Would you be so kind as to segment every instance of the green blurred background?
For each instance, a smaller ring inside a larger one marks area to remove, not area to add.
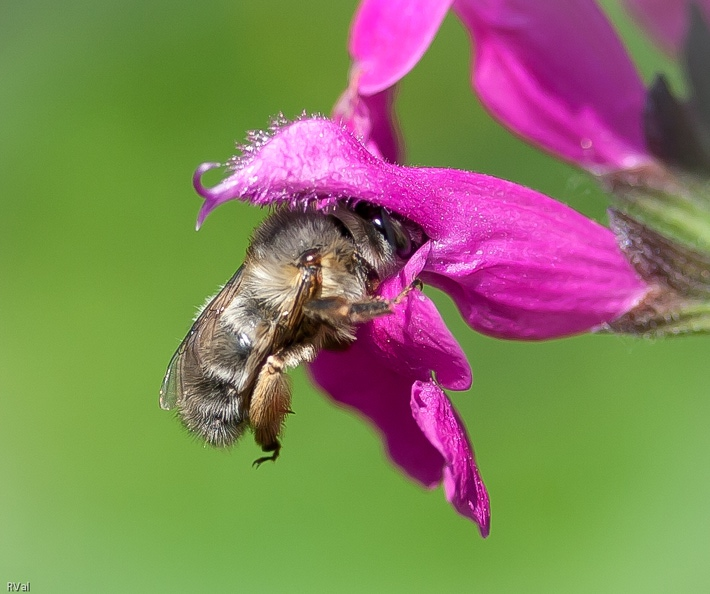
[[[477,379],[472,391],[451,395],[469,428],[492,500],[492,534],[486,541],[445,503],[441,489],[428,493],[401,476],[385,459],[378,436],[357,417],[334,407],[308,383],[302,370],[295,372],[295,416],[289,419],[282,459],[255,472],[249,465],[260,454],[250,437],[229,453],[205,449],[158,407],[158,390],[165,368],[196,309],[240,264],[250,232],[265,213],[236,202],[220,207],[197,234],[193,229],[200,201],[191,188],[191,172],[204,160],[224,161],[249,129],[263,128],[276,113],[327,112],[347,82],[346,34],[355,2],[206,0],[199,3],[125,0],[121,2],[4,0],[0,6],[0,188],[2,203],[0,315],[0,582],[31,582],[31,592],[381,592],[700,592],[710,590],[708,338],[647,342],[608,336],[588,336],[537,344],[502,342],[481,337],[462,324],[447,299],[434,295],[469,356]],[[468,36],[450,17],[427,55],[402,86],[399,103],[410,163],[471,168],[531,185],[603,221],[605,199],[585,175],[525,145],[488,118],[468,89]],[[648,78],[656,68],[672,69],[612,2],[606,5]]]

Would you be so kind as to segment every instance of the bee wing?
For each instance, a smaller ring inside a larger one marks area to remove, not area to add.
[[[206,306],[195,321],[170,361],[160,391],[160,405],[162,409],[169,410],[175,407],[184,392],[183,369],[186,364],[200,364],[199,345],[203,338],[209,339],[214,333],[217,324],[221,315],[238,293],[244,265],[242,265],[214,298]]]

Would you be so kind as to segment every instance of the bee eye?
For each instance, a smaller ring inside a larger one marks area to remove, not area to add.
[[[411,255],[412,250],[411,241],[401,222],[389,216],[383,207],[379,213],[372,218],[372,225],[382,233],[387,240],[389,244],[393,246],[398,256],[405,258]]]
[[[383,207],[376,207],[364,202],[360,202],[355,207],[355,212],[365,219],[369,221],[373,226],[387,241],[395,250],[396,254],[402,258],[406,258],[412,254],[412,246],[410,237],[401,222],[391,217]]]

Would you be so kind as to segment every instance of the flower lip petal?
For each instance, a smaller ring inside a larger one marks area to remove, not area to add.
[[[310,367],[314,380],[336,401],[354,408],[367,417],[377,426],[385,441],[390,458],[414,479],[430,488],[441,483],[443,460],[412,420],[410,403],[412,385],[418,380],[429,380],[433,371],[442,383],[451,389],[465,390],[471,386],[471,371],[465,354],[445,325],[434,305],[419,289],[413,288],[395,307],[391,314],[377,318],[358,328],[357,340],[342,351],[322,351]],[[425,245],[409,260],[400,273],[384,281],[377,293],[388,300],[399,296],[419,274],[428,254],[429,246]]]
[[[465,355],[446,328],[432,303],[416,289],[412,289],[404,301],[397,304],[394,313],[372,321],[358,329],[357,340],[343,351],[322,351],[310,367],[314,380],[336,401],[356,409],[375,424],[384,438],[390,458],[411,477],[430,489],[441,483],[443,469],[447,498],[465,515],[486,526],[475,508],[465,508],[464,500],[470,502],[473,496],[468,490],[473,475],[479,479],[476,488],[486,493],[471,457],[470,445],[452,451],[449,446],[454,436],[468,443],[463,427],[449,407],[445,416],[427,415],[424,405],[413,408],[415,386],[431,384],[431,370],[455,389],[467,389],[470,385],[470,370]],[[407,286],[420,267],[416,261],[425,259],[415,254],[413,263],[395,277],[386,281],[382,294],[389,297],[400,293],[403,286]],[[487,526],[481,532],[487,535]]]

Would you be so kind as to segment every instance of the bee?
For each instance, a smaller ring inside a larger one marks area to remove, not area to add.
[[[254,232],[243,264],[219,292],[204,307],[170,361],[160,392],[160,406],[165,410],[175,409],[184,426],[212,446],[225,447],[233,444],[250,427],[255,441],[267,455],[254,461],[256,467],[267,460],[277,460],[281,447],[279,438],[287,414],[291,413],[291,390],[285,372],[305,362],[312,362],[321,349],[342,349],[354,341],[357,325],[391,313],[415,283],[394,299],[388,300],[375,296],[379,284],[400,266],[412,250],[412,236],[402,223],[382,209],[362,203],[353,208],[338,206],[322,212],[312,208],[299,212],[282,209],[274,211]]]

